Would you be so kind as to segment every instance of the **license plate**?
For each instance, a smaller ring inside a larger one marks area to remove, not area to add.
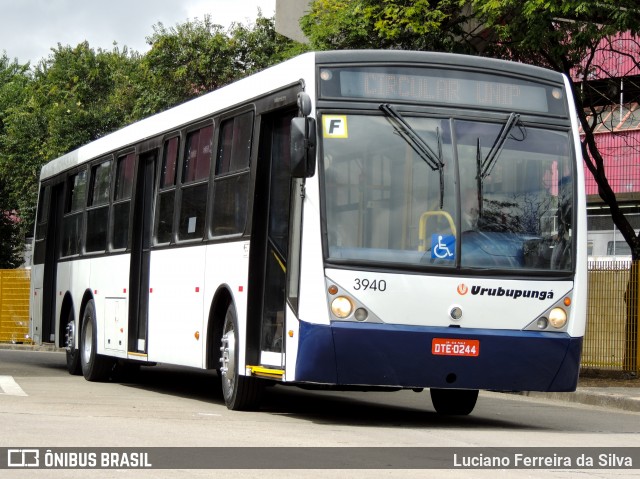
[[[432,355],[457,356],[475,357],[479,355],[479,350],[480,344],[479,340],[442,338],[434,338],[432,341]]]

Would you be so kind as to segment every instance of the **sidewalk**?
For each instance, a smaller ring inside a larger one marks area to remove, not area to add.
[[[581,376],[576,391],[567,393],[551,392],[521,392],[516,394],[529,397],[577,403],[635,412],[640,412],[640,378],[628,379],[620,379],[590,375],[585,377]],[[6,343],[0,343],[0,349],[42,351],[57,351],[62,352],[65,350],[49,345],[42,346]]]
[[[534,398],[542,398],[561,401],[577,403],[635,412],[640,412],[640,379],[628,380],[636,385],[635,386],[623,387],[612,387],[608,386],[604,383],[600,386],[578,386],[577,391],[566,393],[552,392],[548,393],[542,392],[522,392],[517,394]]]

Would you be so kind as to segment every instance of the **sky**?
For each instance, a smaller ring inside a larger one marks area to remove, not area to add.
[[[166,28],[198,18],[202,20],[205,14],[209,14],[213,22],[227,27],[233,22],[248,24],[255,20],[259,7],[264,17],[274,17],[276,0],[0,0],[0,57],[3,52],[12,60],[17,58],[19,63],[30,62],[32,66],[49,55],[58,44],[75,46],[87,39],[91,48],[111,50],[115,41],[120,49],[124,46],[141,53],[147,52],[149,48],[145,38],[153,34],[153,25],[161,22]]]

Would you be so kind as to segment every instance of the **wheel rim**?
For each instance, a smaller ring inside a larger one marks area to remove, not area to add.
[[[89,363],[92,353],[92,338],[93,334],[92,332],[93,326],[92,321],[88,320],[90,321],[86,321],[84,328],[84,339],[82,347],[82,358],[84,363],[87,364]]]
[[[232,394],[234,386],[236,373],[235,356],[235,334],[233,326],[233,322],[228,316],[225,321],[225,324],[221,341],[221,356],[220,358],[221,368],[220,368],[224,390],[230,395]]]
[[[67,324],[66,328],[65,343],[65,347],[67,352],[72,352],[75,348],[75,325],[73,321],[71,321]]]

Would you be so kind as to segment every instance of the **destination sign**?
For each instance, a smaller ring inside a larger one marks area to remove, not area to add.
[[[556,87],[508,77],[455,70],[404,68],[385,69],[370,67],[362,68],[341,68],[323,69],[320,74],[321,82],[321,97],[326,98],[333,97],[358,99],[362,98],[385,101],[407,101],[427,104],[456,105],[483,108],[505,109],[511,111],[524,111],[565,114],[562,90]]]

